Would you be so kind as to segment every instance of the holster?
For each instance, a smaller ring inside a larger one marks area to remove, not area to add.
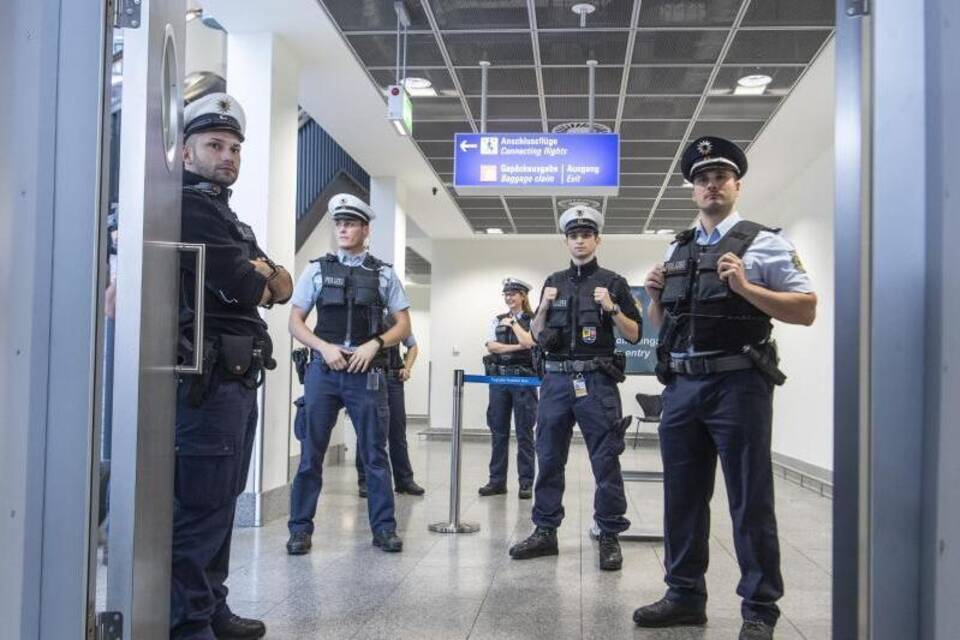
[[[748,345],[743,347],[743,353],[750,357],[755,366],[768,381],[775,385],[779,386],[784,384],[787,378],[785,374],[779,368],[779,358],[775,341],[772,340],[757,346]]]
[[[670,347],[677,329],[677,325],[669,314],[664,314],[663,323],[660,333],[656,350],[656,356],[657,360],[654,371],[657,378],[660,383],[666,386],[672,381],[675,375],[670,368]]]
[[[483,356],[482,361],[484,367],[485,375],[489,376],[493,376],[497,375],[496,370],[495,356],[493,354],[490,354]]]
[[[291,353],[291,358],[295,368],[298,379],[301,385],[303,386],[310,355],[309,351],[310,350],[304,347],[295,349]]]
[[[204,340],[202,357],[203,365],[203,374],[191,376],[190,387],[188,394],[188,402],[193,407],[199,407],[207,396],[210,394],[214,387],[214,372],[218,357],[217,340]]]
[[[632,414],[621,418],[615,426],[616,446],[616,452],[618,456],[623,453],[625,449],[625,437],[633,419]]]
[[[545,353],[543,349],[540,345],[536,345],[531,349],[533,371],[535,375],[542,378],[545,374]]]
[[[625,370],[626,366],[626,357],[624,353],[615,352],[611,359],[597,359],[598,367],[603,373],[619,384],[626,380]]]

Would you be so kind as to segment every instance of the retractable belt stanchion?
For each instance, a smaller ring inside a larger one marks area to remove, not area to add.
[[[464,378],[464,373],[463,369],[456,369],[454,373],[453,404],[453,418],[451,442],[451,467],[449,521],[430,524],[429,531],[440,533],[473,533],[479,531],[479,524],[463,522],[460,521],[460,496],[461,462],[462,449],[461,444],[462,418],[462,409]]]

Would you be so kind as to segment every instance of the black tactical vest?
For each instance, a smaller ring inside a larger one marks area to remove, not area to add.
[[[612,290],[614,282],[619,277],[615,272],[600,268],[594,260],[589,264],[557,272],[548,277],[545,286],[558,288],[557,296],[548,312],[546,328],[558,333],[555,344],[543,345],[550,359],[589,359],[595,357],[608,357],[613,355],[615,347],[614,322],[610,315],[602,311],[602,307],[594,301],[594,291],[597,286]]]
[[[731,290],[717,273],[717,260],[729,251],[741,259],[760,231],[780,232],[749,221],[740,221],[715,245],[701,246],[694,243],[695,229],[689,229],[676,236],[677,245],[669,261],[665,263],[665,285],[660,301],[667,316],[660,332],[660,342],[671,352],[686,352],[691,345],[694,351],[714,351],[737,352],[745,345],[757,345],[769,339],[772,328],[770,317]]]
[[[334,344],[345,344],[349,341],[351,345],[358,346],[370,340],[382,332],[384,324],[383,318],[386,305],[379,292],[379,276],[381,268],[388,265],[368,254],[360,266],[350,267],[342,264],[333,253],[319,259],[322,282],[316,305],[318,317],[314,333],[324,341]]]
[[[507,353],[491,354],[494,363],[501,366],[519,366],[532,367],[532,350],[524,349]],[[519,340],[511,327],[499,324],[502,319],[512,317],[512,313],[505,313],[496,316],[498,324],[495,332],[497,342],[504,344],[514,345],[519,344]],[[517,321],[523,329],[529,332],[531,319],[525,312]]]

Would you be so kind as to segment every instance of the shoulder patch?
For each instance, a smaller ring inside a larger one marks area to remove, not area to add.
[[[790,254],[791,262],[796,270],[801,273],[806,273],[806,270],[797,252],[798,251],[791,251]]]

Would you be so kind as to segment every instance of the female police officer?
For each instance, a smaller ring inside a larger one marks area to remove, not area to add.
[[[322,462],[340,411],[345,406],[357,433],[357,448],[365,469],[369,489],[368,514],[374,545],[389,553],[402,551],[402,542],[396,533],[393,496],[386,447],[389,420],[387,386],[383,370],[387,364],[384,349],[398,344],[410,334],[409,301],[393,268],[367,253],[365,246],[375,214],[365,202],[350,194],[337,194],[330,200],[328,210],[336,225],[337,252],[312,261],[300,276],[293,294],[289,326],[292,336],[311,349],[312,360],[305,375],[304,390],[306,427],[300,466],[293,483],[287,552],[297,556],[310,551],[314,517],[322,483]],[[318,318],[314,330],[308,329],[305,319],[315,305]],[[396,322],[388,330],[384,322],[385,312]]]
[[[517,467],[519,478],[519,498],[529,500],[534,477],[534,456],[533,431],[537,410],[537,394],[534,387],[491,384],[489,388],[489,401],[486,419],[492,436],[492,447],[488,483],[479,489],[480,496],[487,496],[506,493],[511,410],[514,414],[518,450],[517,455]],[[503,295],[508,308],[507,312],[496,316],[491,323],[490,334],[486,347],[490,354],[483,359],[489,376],[533,376],[531,347],[535,344],[529,330],[532,314],[528,300],[530,285],[518,279],[506,278],[503,282]]]
[[[690,143],[681,160],[683,176],[694,184],[693,199],[700,211],[696,227],[679,234],[667,251],[666,262],[653,267],[644,284],[651,299],[649,319],[661,327],[657,374],[666,385],[659,431],[664,472],[666,597],[633,613],[638,627],[704,625],[707,593],[704,577],[708,562],[709,508],[719,455],[725,477],[736,553],[742,575],[736,592],[743,598],[740,640],[769,640],[780,612],[776,604],[783,591],[774,503],[771,449],[772,386],[783,382],[771,339],[771,318],[794,324],[811,324],[815,318],[816,294],[792,246],[775,230],[741,219],[735,208],[748,162],[740,147],[725,139],[707,136]]]
[[[601,570],[619,570],[623,563],[617,535],[628,528],[623,480],[618,458],[623,449],[624,428],[617,382],[623,380],[622,362],[614,358],[615,326],[626,340],[635,344],[640,338],[640,313],[623,276],[599,267],[595,255],[600,239],[603,216],[592,207],[578,206],[566,210],[559,220],[572,259],[568,269],[551,274],[546,280],[531,330],[546,355],[536,435],[536,452],[539,465],[532,518],[536,528],[530,536],[510,549],[510,556],[517,560],[558,554],[556,530],[563,518],[564,473],[574,421],[578,424],[585,439],[595,479],[594,519],[600,529],[599,560]]]

